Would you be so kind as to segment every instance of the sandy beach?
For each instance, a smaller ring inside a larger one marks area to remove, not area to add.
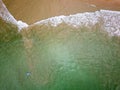
[[[9,10],[12,14],[17,20],[21,20],[28,23],[29,24],[31,24],[37,21],[48,18],[54,16],[63,15],[76,14],[74,13],[89,12],[94,11],[102,9],[112,10],[116,10],[119,11],[120,9],[120,0],[33,0],[35,1],[31,0],[3,0],[3,1],[6,5]]]

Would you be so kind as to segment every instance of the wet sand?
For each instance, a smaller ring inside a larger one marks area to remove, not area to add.
[[[9,10],[17,20],[21,20],[28,23],[29,24],[31,24],[37,21],[48,18],[53,16],[60,15],[67,15],[77,13],[89,11],[94,11],[102,9],[115,10],[119,11],[120,9],[120,0],[33,0],[35,1],[31,0],[3,0],[3,1],[6,5]]]

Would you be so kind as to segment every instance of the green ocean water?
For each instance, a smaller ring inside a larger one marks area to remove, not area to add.
[[[64,24],[57,26],[59,27],[54,27],[42,25],[35,26],[25,29],[18,33],[16,27],[10,24],[0,21],[3,28],[0,28],[0,65],[0,90],[119,90],[120,88],[120,37],[111,37],[97,26],[91,29],[85,28],[86,27],[76,29],[76,28],[71,27]]]

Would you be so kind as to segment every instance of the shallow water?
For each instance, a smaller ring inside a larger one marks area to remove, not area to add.
[[[7,32],[6,31],[6,35],[10,35],[7,37],[13,36],[11,39],[7,38],[0,39],[0,88],[3,90],[59,90],[119,90],[120,84],[120,75],[119,77],[120,71],[120,41],[119,37],[109,37],[102,29],[101,31],[99,27],[95,27],[91,30],[87,28],[82,28],[76,29],[65,24],[62,24],[57,27],[48,26],[44,25],[37,25],[27,28],[27,30],[24,30],[19,33],[14,33],[7,34]],[[10,26],[9,24],[9,29],[6,30],[10,30],[14,31],[16,29]],[[25,74],[30,73],[29,76]],[[6,27],[5,25],[4,30]]]

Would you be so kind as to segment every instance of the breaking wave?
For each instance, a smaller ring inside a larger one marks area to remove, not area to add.
[[[89,12],[74,14],[75,15],[64,16],[64,15],[52,17],[44,20],[39,21],[31,25],[26,24],[28,23],[23,22],[20,20],[17,21],[10,13],[7,9],[3,2],[0,0],[0,18],[1,18],[6,22],[8,22],[13,24],[17,26],[19,31],[23,29],[24,28],[25,28],[37,25],[50,25],[54,27],[56,27],[61,24],[64,23],[70,26],[72,26],[76,28],[83,27],[91,28],[97,24],[98,24],[102,27],[99,28],[101,28],[107,32],[108,32],[109,35],[114,36],[120,36],[120,12],[118,11],[102,10],[94,12]]]
[[[102,26],[100,27],[104,29],[103,30],[107,31],[109,34],[110,35],[115,36],[113,35],[120,36],[120,12],[116,11],[103,10],[99,10],[101,11],[91,12],[79,13],[74,15],[64,16],[65,15],[59,16],[58,16],[46,19],[47,20],[42,20],[37,22],[32,25],[32,26],[35,25],[50,25],[54,27],[56,27],[60,24],[64,23],[77,28],[85,26],[83,27],[86,27],[91,28],[97,24],[99,24]]]

